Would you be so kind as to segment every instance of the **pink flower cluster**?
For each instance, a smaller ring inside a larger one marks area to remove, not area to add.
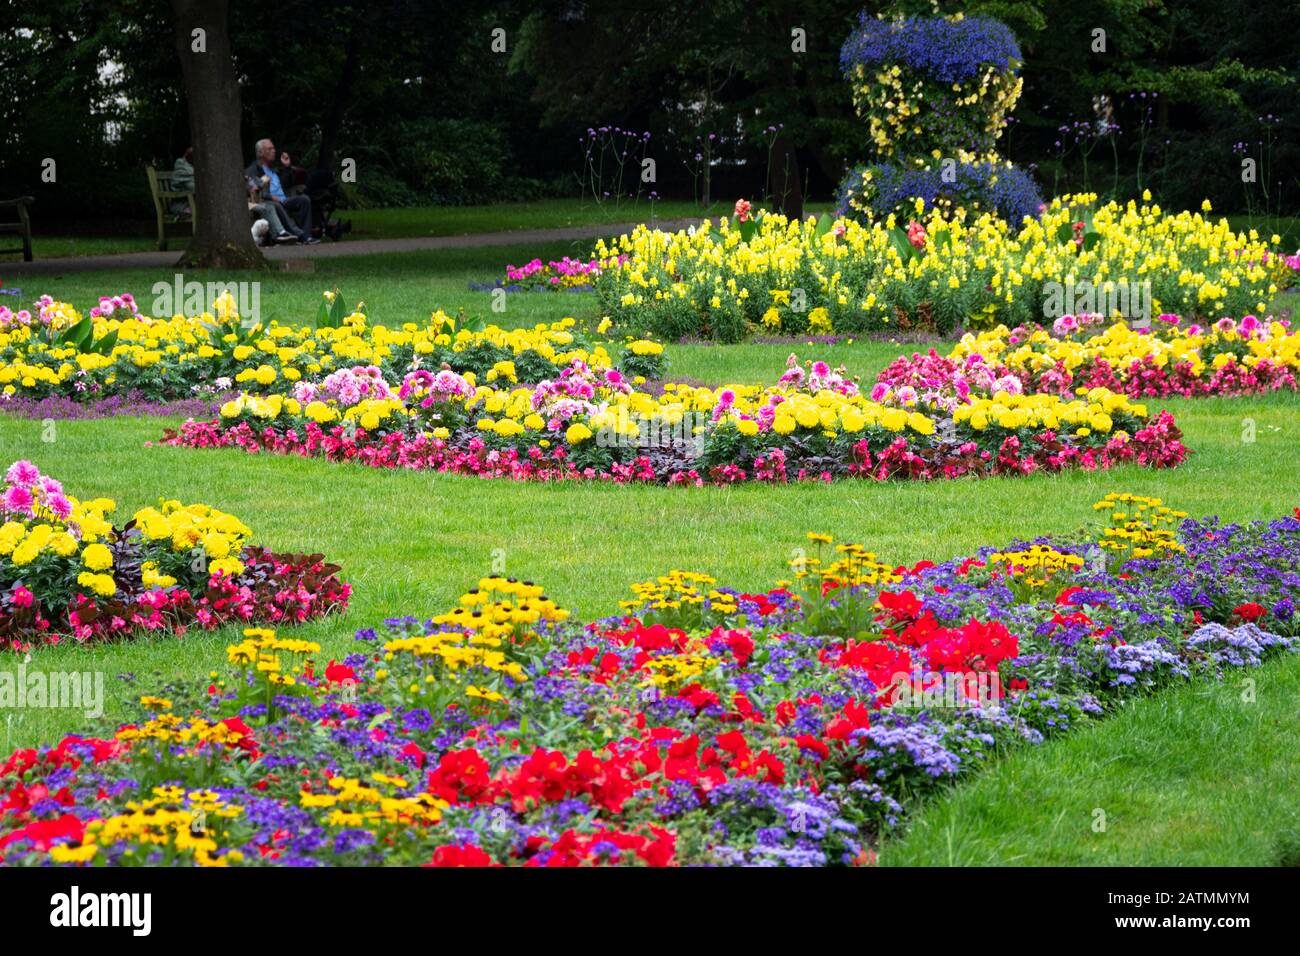
[[[330,374],[320,383],[298,382],[293,389],[293,397],[301,402],[322,401],[334,399],[344,406],[354,405],[365,399],[387,399],[393,397],[393,390],[384,378],[381,370],[375,366],[357,366],[341,369]]]
[[[847,377],[843,366],[833,369],[824,361],[814,361],[807,364],[807,371],[799,365],[797,356],[792,353],[787,359],[787,369],[778,380],[780,385],[802,390],[814,395],[825,390],[833,391],[843,396],[855,396],[859,392],[857,382]]]
[[[64,522],[71,515],[73,508],[71,501],[65,496],[62,484],[54,478],[42,475],[34,464],[26,460],[17,460],[9,467],[5,475],[6,488],[0,498],[0,517],[6,520],[13,518],[22,520],[35,518],[39,510]]]
[[[901,356],[880,373],[870,395],[872,401],[897,407],[910,408],[921,405],[951,413],[960,404],[969,404],[974,396],[991,396],[1001,391],[1014,396],[1025,392],[1022,380],[1008,372],[990,366],[984,356],[975,353],[960,361],[941,356],[932,348],[924,355]]]
[[[396,395],[409,405],[414,404],[427,409],[433,405],[456,399],[462,399],[472,394],[474,389],[464,377],[448,369],[443,369],[435,373],[422,369],[409,372],[404,378]]]
[[[128,292],[112,296],[101,296],[96,307],[92,308],[90,314],[91,318],[111,318],[115,312],[124,312],[128,314],[118,317],[125,319],[133,319],[141,317],[133,295]]]
[[[566,256],[561,259],[544,262],[538,257],[522,266],[506,265],[506,282],[537,286],[563,286],[578,287],[587,285],[607,267],[622,263],[627,256],[605,259],[595,258],[588,260],[574,259]]]

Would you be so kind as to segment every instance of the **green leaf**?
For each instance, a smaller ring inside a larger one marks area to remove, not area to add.
[[[740,223],[738,229],[742,243],[748,243],[756,233],[758,229],[758,225],[756,221],[753,219]]]
[[[322,298],[318,310],[316,318],[316,328],[322,328],[329,327],[329,303],[327,299]]]
[[[112,351],[116,344],[119,336],[118,330],[114,329],[96,342],[91,347],[94,352],[104,355],[111,355]]]
[[[890,239],[899,255],[900,259],[905,263],[909,262],[916,254],[917,250],[912,245],[905,230],[896,226],[895,228],[890,231]]]
[[[342,297],[336,291],[332,305],[330,318],[332,326],[337,328],[342,326],[345,315],[345,309]]]
[[[93,320],[88,316],[65,331],[61,340],[61,344],[80,348],[93,333]]]
[[[1086,232],[1083,238],[1082,250],[1086,251],[1090,251],[1100,243],[1102,237],[1100,233],[1093,231],[1091,232]]]
[[[1073,237],[1073,230],[1071,221],[1060,225],[1057,230],[1056,235],[1057,240],[1063,244],[1072,241]]]

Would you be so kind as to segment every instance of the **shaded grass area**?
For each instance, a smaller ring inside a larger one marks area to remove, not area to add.
[[[1300,710],[1300,655],[1290,654],[1261,668],[1230,676],[1221,683],[1180,685],[1129,705],[1122,712],[1089,728],[1038,747],[1020,750],[992,769],[953,790],[920,813],[907,837],[885,845],[879,860],[884,865],[1121,865],[1188,866],[1297,865],[1300,861],[1300,793],[1293,784],[1300,775]]]
[[[589,198],[559,198],[534,201],[460,206],[437,206],[336,210],[335,218],[352,221],[353,229],[344,239],[380,239],[453,236],[508,231],[647,222],[727,215],[732,205],[718,201],[706,208],[694,202],[675,200],[595,203]],[[33,207],[33,251],[37,259],[103,255],[157,250],[157,232],[152,207],[144,206],[138,220],[73,224],[53,223],[43,228],[38,208]],[[180,251],[189,237],[177,226],[169,234],[169,247]],[[0,263],[19,260],[22,255],[0,254]]]
[[[185,273],[183,281],[259,282],[262,320],[276,319],[291,324],[312,324],[323,291],[337,286],[350,306],[364,300],[371,322],[390,325],[426,321],[435,308],[484,316],[504,328],[553,321],[568,315],[596,313],[597,303],[593,293],[512,293],[505,296],[503,312],[494,312],[491,292],[470,290],[469,283],[490,283],[505,276],[506,264],[520,265],[538,256],[547,259],[590,254],[590,239],[539,244],[430,250],[407,253],[314,260],[314,272],[231,272],[213,276],[203,272]],[[176,270],[124,269],[22,277],[6,284],[22,288],[22,297],[2,299],[14,310],[47,292],[87,313],[101,295],[131,292],[143,313],[155,313],[155,283],[173,284]]]

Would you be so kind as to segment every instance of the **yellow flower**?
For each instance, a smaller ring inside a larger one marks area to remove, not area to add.
[[[93,571],[102,571],[113,566],[112,552],[103,544],[96,543],[88,546],[82,551],[82,560],[84,565]]]

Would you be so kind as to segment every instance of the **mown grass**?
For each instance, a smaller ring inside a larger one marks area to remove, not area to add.
[[[262,319],[309,325],[314,319],[323,291],[337,287],[350,306],[363,300],[372,322],[391,325],[426,321],[435,308],[484,316],[504,328],[545,322],[597,308],[591,293],[507,293],[502,312],[493,311],[494,301],[491,292],[470,290],[470,282],[488,284],[504,277],[506,264],[521,265],[535,257],[546,259],[589,255],[593,243],[590,239],[547,243],[437,250],[314,260],[314,272],[261,272],[235,271],[213,275],[203,272],[184,273],[183,281],[236,283],[258,282]],[[135,297],[142,312],[163,314],[169,307],[161,303],[155,310],[155,283],[173,286],[175,270],[121,269],[25,276],[5,283],[22,289],[22,296],[1,300],[12,308],[27,307],[44,292],[75,305],[84,312],[96,304],[100,295],[129,292]]]
[[[885,844],[879,862],[895,866],[975,865],[1119,865],[1192,866],[1293,865],[1300,842],[1300,794],[1293,784],[1300,775],[1300,714],[1295,705],[1300,695],[1300,655],[1292,654],[1251,672],[1233,675],[1221,683],[1184,685],[1158,693],[1087,729],[1037,747],[1019,750],[993,769],[956,788],[919,814],[907,836]]]

